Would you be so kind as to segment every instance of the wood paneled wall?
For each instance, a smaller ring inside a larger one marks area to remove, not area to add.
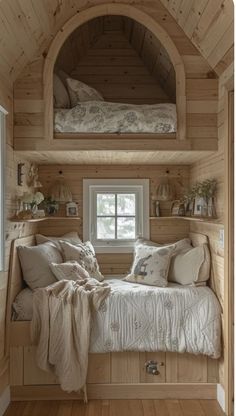
[[[80,27],[71,34],[62,47],[55,66],[62,69],[73,77],[91,85],[101,91],[105,99],[109,101],[134,103],[138,104],[147,103],[175,102],[176,81],[174,68],[164,47],[156,37],[144,26],[127,17],[119,16],[103,16],[92,20]]]
[[[191,167],[190,174],[190,183],[194,183],[209,178],[216,178],[218,182],[218,186],[216,202],[216,209],[220,224],[213,224],[209,225],[191,222],[190,229],[192,231],[205,233],[209,238],[212,261],[212,271],[214,278],[215,290],[222,307],[222,323],[224,328],[224,309],[226,300],[224,294],[226,281],[229,277],[224,275],[224,260],[225,250],[220,246],[219,239],[219,235],[220,229],[224,229],[224,223],[227,215],[228,215],[225,205],[224,207],[225,196],[224,191],[227,185],[227,178],[225,175],[225,162],[224,158],[225,152],[225,146],[227,141],[228,123],[229,123],[227,110],[225,106],[225,86],[230,80],[232,83],[233,69],[233,65],[230,65],[221,76],[219,80],[218,122],[219,151],[212,156],[207,158],[203,158],[202,161],[196,163]],[[220,382],[224,387],[225,383],[225,376],[224,371],[225,365],[223,357],[219,368]]]
[[[9,351],[5,351],[5,319],[7,295],[8,276],[10,251],[11,241],[16,238],[32,234],[36,231],[36,227],[31,225],[20,223],[16,224],[9,221],[9,219],[14,215],[17,206],[16,201],[16,196],[21,194],[28,189],[26,183],[21,187],[17,187],[17,163],[19,162],[13,150],[13,98],[12,93],[8,88],[7,92],[6,89],[0,85],[0,103],[8,112],[6,119],[6,163],[5,176],[6,182],[5,205],[6,227],[6,232],[5,237],[6,241],[5,248],[5,268],[4,272],[0,272],[0,394],[9,383],[8,370]],[[21,162],[26,163],[25,167],[27,171],[28,162],[22,159]]]
[[[218,84],[218,79],[207,62],[185,37],[180,36],[180,30],[173,20],[168,20],[165,14],[160,14],[157,5],[152,8],[140,8],[147,13],[147,25],[150,16],[163,26],[176,44],[184,62],[186,74],[187,126],[186,139],[191,139],[193,150],[196,150],[199,144],[202,150],[213,138],[214,145],[217,138]],[[46,134],[44,118],[45,104],[43,93],[43,70],[46,54],[27,65],[15,83],[14,89],[15,103],[15,126],[14,135],[16,148],[31,149],[47,149],[48,142],[53,139]],[[128,101],[134,100],[137,89],[133,89],[126,84],[125,86],[106,83],[103,77],[101,83],[92,85],[100,87],[106,98]],[[137,38],[141,57],[149,63],[147,67],[151,68],[156,45],[150,37],[150,31],[147,36]],[[114,77],[120,74],[119,57],[115,57],[112,65],[109,57],[103,56],[101,68],[95,66],[97,77],[100,70],[109,70],[108,75]],[[148,84],[139,85],[139,93],[136,97],[137,102],[148,99],[155,100],[160,91],[158,85],[154,88],[149,88]],[[97,58],[93,55],[86,57],[79,76],[83,75],[84,80],[91,83],[94,72],[94,63]],[[132,62],[136,61],[134,68],[140,68],[143,74],[129,74],[135,78],[141,75],[147,77],[148,71],[146,72],[138,56],[122,56],[122,63],[131,59]],[[145,42],[147,49],[142,49],[140,45]],[[128,49],[128,53],[134,53],[133,49]],[[133,85],[137,87],[139,77]],[[55,141],[54,146],[61,143]],[[48,91],[49,95],[53,91]],[[110,54],[114,53],[108,50]]]
[[[65,180],[72,192],[73,200],[79,203],[79,215],[83,220],[82,181],[86,178],[150,178],[150,216],[153,215],[153,210],[151,198],[155,193],[157,187],[162,177],[166,174],[168,168],[170,181],[175,187],[177,197],[182,194],[188,185],[189,173],[189,168],[184,166],[173,166],[169,167],[165,166],[124,166],[120,165],[114,166],[105,166],[83,165],[77,166],[67,165],[63,166],[53,165],[46,165],[44,166],[39,166],[39,176],[43,186],[43,190],[46,194],[50,193],[50,189],[57,175],[59,170],[62,170]],[[185,237],[188,235],[189,225],[187,221],[180,221],[177,223],[173,220],[151,220],[150,225],[150,231],[151,239],[161,243],[168,242],[172,242]],[[102,272],[106,274],[112,274],[127,273],[132,263],[132,255],[128,254],[100,254],[98,257]],[[39,229],[41,233],[48,235],[62,235],[63,233],[77,229],[82,237],[82,222],[75,221],[53,221],[45,222],[39,223]],[[170,203],[164,203],[161,207],[163,217],[170,214]],[[66,208],[62,206],[62,214],[64,209]]]

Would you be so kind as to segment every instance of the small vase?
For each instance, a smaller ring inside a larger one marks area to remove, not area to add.
[[[31,210],[34,217],[36,217],[37,216],[38,206],[35,204],[31,206]]]
[[[211,197],[210,199],[209,197],[208,204],[208,217],[215,218],[216,216],[215,202],[213,197]]]

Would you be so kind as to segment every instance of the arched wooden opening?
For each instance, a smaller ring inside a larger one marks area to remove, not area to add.
[[[186,136],[186,104],[185,81],[185,73],[183,61],[174,43],[167,33],[152,17],[132,6],[121,4],[106,4],[92,7],[75,15],[63,26],[54,39],[51,45],[45,60],[44,75],[44,90],[45,112],[45,136],[50,142],[53,138],[53,96],[52,91],[53,87],[53,72],[55,63],[60,50],[66,40],[74,30],[83,24],[99,16],[114,15],[127,16],[138,22],[150,30],[159,40],[164,46],[170,58],[175,70],[176,76],[176,91],[177,121],[178,124],[176,138],[179,140],[185,140]]]

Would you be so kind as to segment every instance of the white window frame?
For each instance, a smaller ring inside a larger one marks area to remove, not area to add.
[[[6,135],[6,118],[7,112],[0,104],[0,272],[4,271],[5,267],[5,157]]]
[[[136,214],[138,217],[136,228],[136,234],[145,238],[149,238],[149,179],[83,179],[83,239],[91,241],[97,253],[122,253],[133,252],[134,244],[134,240],[96,240],[96,228],[94,225],[96,214],[96,207],[95,198],[98,192],[107,192],[134,193],[137,195],[136,200]]]

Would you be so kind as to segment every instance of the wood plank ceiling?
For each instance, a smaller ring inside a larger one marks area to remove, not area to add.
[[[120,2],[135,6],[152,15],[168,32],[182,54],[196,55],[194,45],[207,60],[215,71],[220,75],[233,60],[233,0],[124,0]],[[1,0],[0,8],[0,82],[9,87],[28,63],[46,52],[52,39],[64,23],[75,14],[89,6],[106,2],[103,0]]]

